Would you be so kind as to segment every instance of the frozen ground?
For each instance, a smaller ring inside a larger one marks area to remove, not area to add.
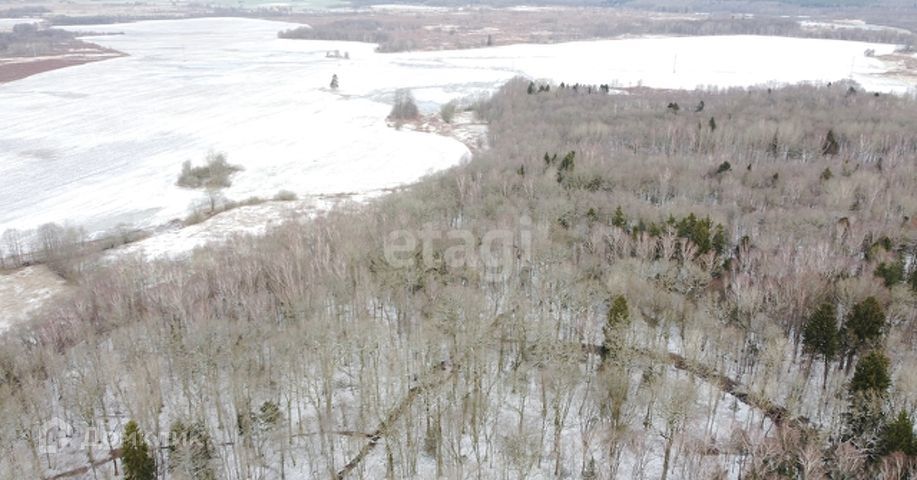
[[[23,268],[13,272],[5,273],[0,273],[0,334],[15,324],[26,320],[31,312],[40,306],[45,300],[65,290],[66,286],[65,281],[42,264]]]
[[[276,33],[290,24],[248,19],[197,19],[83,27],[93,31],[124,32],[120,35],[93,37],[91,41],[127,53],[127,57],[44,73],[0,87],[0,123],[0,229],[30,229],[49,221],[81,225],[93,234],[123,224],[142,227],[160,224],[185,215],[205,194],[173,185],[183,160],[201,161],[210,150],[226,152],[231,162],[245,167],[225,193],[228,198],[269,197],[283,188],[307,196],[372,192],[408,182],[461,161],[469,152],[460,142],[442,136],[389,128],[384,121],[394,89],[410,87],[423,108],[430,110],[450,99],[493,89],[516,74],[572,82],[663,87],[730,86],[853,78],[871,90],[904,91],[907,84],[882,77],[883,62],[862,55],[868,47],[880,54],[892,51],[894,46],[837,41],[754,36],[632,39],[547,45],[522,45],[476,50],[377,54],[369,44],[277,39]],[[348,51],[351,60],[325,58],[327,50]],[[335,72],[340,78],[340,91],[333,92],[326,87]]]

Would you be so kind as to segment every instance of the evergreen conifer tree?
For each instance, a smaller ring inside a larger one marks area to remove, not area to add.
[[[618,206],[615,211],[611,222],[613,226],[617,227],[622,229],[627,227],[627,219],[620,206]]]
[[[143,436],[136,422],[132,420],[126,424],[124,431],[124,436],[122,442],[122,462],[124,470],[124,476],[125,480],[154,480],[156,474],[155,463],[149,451],[149,447]]]
[[[604,328],[604,341],[603,348],[606,358],[616,358],[618,352],[622,346],[622,342],[623,330],[629,322],[629,308],[626,298],[622,295],[618,295],[613,299],[608,311],[606,321]]]
[[[820,356],[824,363],[824,373],[823,388],[825,388],[827,380],[829,363],[838,353],[840,341],[836,321],[836,309],[832,303],[825,302],[820,305],[808,320],[803,330],[803,342],[804,350],[814,357]]]
[[[831,156],[839,154],[839,144],[834,133],[831,128],[827,133],[824,141],[822,145],[822,154],[826,156]]]
[[[874,347],[876,343],[882,336],[885,326],[885,315],[882,307],[874,297],[870,296],[855,305],[847,317],[843,328],[842,337],[847,358],[846,367],[849,371],[854,355],[868,348]]]
[[[850,386],[850,390],[852,395],[862,394],[873,395],[881,397],[885,395],[888,389],[891,385],[891,379],[889,371],[890,361],[888,357],[880,351],[875,350],[862,357],[858,362]]]
[[[909,456],[913,456],[917,455],[917,437],[914,433],[914,426],[912,421],[906,412],[902,410],[895,419],[886,424],[882,431],[880,438],[879,453],[885,455],[897,452],[901,452]]]

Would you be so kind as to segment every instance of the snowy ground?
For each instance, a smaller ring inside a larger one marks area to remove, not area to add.
[[[225,194],[234,200],[256,195],[269,197],[283,189],[311,195],[372,191],[412,181],[424,174],[453,165],[468,153],[461,143],[440,136],[395,131],[384,124],[389,107],[365,95],[350,97],[325,89],[340,60],[325,59],[325,51],[340,44],[276,40],[276,32],[286,25],[259,21],[212,19],[109,26],[105,28],[127,34],[97,39],[132,55],[101,67],[88,65],[51,72],[0,87],[3,124],[10,127],[0,134],[0,203],[0,230],[11,228],[27,229],[51,221],[85,226],[92,233],[126,223],[139,227],[155,225],[186,214],[189,207],[204,196],[203,192],[179,189],[174,184],[183,160],[201,161],[210,150],[226,152],[231,163],[245,167]],[[372,45],[349,45],[348,49],[370,56]]]
[[[0,334],[15,324],[26,320],[31,312],[41,306],[44,301],[53,296],[64,291],[66,287],[65,281],[42,264],[23,268],[13,272],[0,273]]]
[[[268,197],[285,188],[302,196],[370,192],[411,181],[460,161],[469,152],[458,141],[434,135],[390,129],[384,121],[394,89],[410,87],[423,108],[430,110],[450,99],[490,90],[517,74],[559,81],[664,87],[737,86],[782,82],[823,81],[852,77],[870,89],[902,91],[905,84],[877,76],[883,69],[881,61],[862,56],[871,47],[880,55],[894,46],[839,41],[749,36],[633,39],[546,45],[521,45],[477,50],[376,54],[370,44],[277,39],[276,33],[290,24],[248,19],[197,19],[83,27],[93,31],[124,32],[120,35],[92,37],[93,42],[127,53],[128,57],[53,71],[0,87],[0,123],[0,229],[29,229],[51,221],[85,226],[89,232],[99,232],[123,223],[145,227],[183,216],[204,194],[173,185],[183,160],[201,161],[210,150],[226,152],[231,163],[244,166],[225,195],[235,200],[257,195]],[[327,50],[348,51],[351,60],[325,58]],[[326,87],[335,72],[340,78],[341,89],[335,93]]]

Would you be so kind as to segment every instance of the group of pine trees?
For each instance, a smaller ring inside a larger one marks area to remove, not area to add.
[[[175,421],[170,428],[167,447],[168,455],[167,470],[183,478],[195,480],[213,480],[217,477],[210,463],[215,455],[212,441],[205,425],[201,422],[190,422]],[[125,480],[155,480],[157,476],[157,465],[150,446],[136,421],[131,420],[125,425],[121,447],[121,461]],[[273,424],[279,421],[280,411],[273,403],[266,402],[262,407],[260,415],[253,417],[253,422],[259,424],[265,422]],[[239,426],[240,430],[250,424],[240,422]]]
[[[651,237],[660,237],[668,231],[674,231],[678,237],[689,241],[697,247],[697,254],[704,254],[712,251],[722,255],[729,245],[724,226],[720,224],[716,224],[708,217],[701,218],[692,213],[678,220],[673,214],[661,222],[647,222],[641,218],[633,226],[620,207],[617,207],[611,220],[612,225],[623,229],[635,237],[644,232]]]
[[[838,360],[839,366],[848,371],[856,358],[856,366],[848,388],[849,404],[842,440],[851,441],[868,453],[872,459],[897,452],[910,456],[917,454],[917,439],[913,432],[913,423],[907,412],[902,410],[890,421],[886,421],[887,395],[892,383],[889,358],[884,351],[883,338],[886,327],[886,315],[879,301],[872,295],[853,306],[839,328],[837,309],[833,302],[825,301],[818,305],[804,326],[802,343],[804,351],[810,356],[810,360],[819,359],[823,362],[823,389],[826,385],[831,362]]]
[[[593,85],[580,84],[578,83],[569,85],[563,82],[561,82],[558,87],[561,90],[570,90],[574,92],[584,92],[588,94],[599,93],[607,94],[610,93],[611,89],[609,84]],[[551,92],[551,85],[546,83],[544,84],[537,84],[533,81],[530,81],[526,91],[530,95],[541,93],[547,93]]]

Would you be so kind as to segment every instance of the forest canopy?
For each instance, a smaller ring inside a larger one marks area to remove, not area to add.
[[[468,162],[374,201],[334,209],[313,219],[291,221],[259,237],[240,237],[196,252],[188,259],[154,261],[126,258],[85,270],[69,297],[44,309],[32,323],[0,339],[0,418],[0,450],[0,477],[36,478],[63,471],[69,458],[39,454],[40,424],[57,417],[80,432],[107,422],[130,426],[131,471],[199,472],[205,478],[379,477],[518,478],[537,475],[635,479],[648,470],[676,478],[857,478],[895,478],[914,468],[913,407],[917,402],[917,284],[913,258],[917,246],[916,100],[867,92],[854,85],[683,91],[632,89],[623,95],[580,84],[535,88],[518,78],[474,109],[489,125],[488,147]],[[508,232],[502,276],[488,275],[473,262],[454,260],[455,237],[483,246],[494,232]],[[394,233],[460,232],[405,249],[397,266],[385,257]],[[103,453],[120,448],[115,435],[103,437]],[[829,131],[837,149],[824,150]]]

